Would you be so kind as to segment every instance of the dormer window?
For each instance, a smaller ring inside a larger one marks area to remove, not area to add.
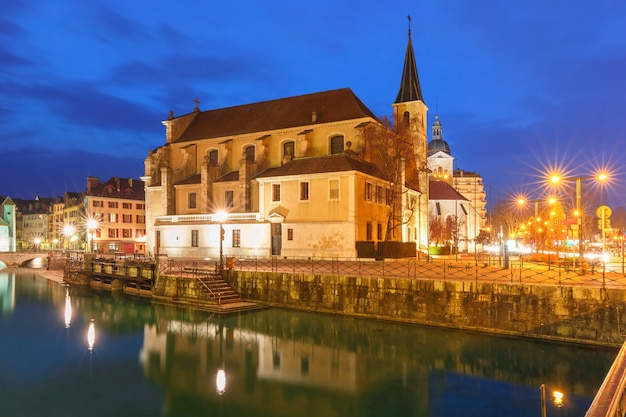
[[[283,144],[283,157],[293,158],[294,157],[295,145],[294,141],[288,141]]]
[[[340,154],[344,152],[344,137],[341,135],[337,135],[330,138],[330,154]]]
[[[255,147],[251,145],[249,146],[247,146],[244,151],[245,155],[245,158],[246,162],[250,163],[254,163],[255,161]]]
[[[218,151],[216,150],[211,150],[209,153],[209,165],[212,166],[217,166],[218,164]]]

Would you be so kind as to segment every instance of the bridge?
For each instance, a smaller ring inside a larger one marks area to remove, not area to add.
[[[7,267],[15,267],[30,266],[31,262],[35,261],[38,263],[37,267],[46,267],[48,259],[49,253],[47,252],[0,252],[0,269]]]

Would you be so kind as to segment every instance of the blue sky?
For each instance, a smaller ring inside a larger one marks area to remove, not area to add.
[[[197,96],[202,110],[348,87],[378,116],[390,115],[399,86],[406,44],[409,12],[416,59],[430,127],[437,112],[458,168],[482,174],[490,202],[513,191],[541,194],[540,173],[553,166],[567,167],[569,176],[585,176],[598,167],[609,166],[614,172],[612,184],[603,197],[613,206],[626,206],[622,171],[626,133],[626,1],[610,0],[596,2],[464,0],[413,1],[362,1],[320,0],[314,2],[274,1],[179,1],[57,0],[53,2],[14,0],[5,3],[0,18],[0,139],[3,161],[0,165],[0,194],[23,198],[46,197],[85,189],[88,174],[105,180],[115,175],[137,178],[143,174],[143,161],[149,150],[165,143],[165,131],[161,123],[172,109],[177,116],[192,111]]]

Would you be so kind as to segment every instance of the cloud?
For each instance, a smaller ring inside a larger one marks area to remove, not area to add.
[[[116,176],[138,178],[143,174],[143,160],[139,158],[119,157],[87,152],[67,150],[57,151],[48,150],[44,152],[40,149],[32,147],[3,153],[4,162],[0,166],[0,177],[2,181],[2,195],[33,200],[38,195],[42,197],[62,196],[66,191],[83,192],[86,188],[86,182],[87,176],[96,176],[104,180]]]

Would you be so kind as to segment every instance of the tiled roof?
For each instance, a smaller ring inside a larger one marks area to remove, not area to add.
[[[228,173],[217,179],[215,182],[226,182],[239,181],[239,171],[232,171]]]
[[[175,142],[193,141],[203,139],[223,137],[311,125],[317,123],[325,123],[362,118],[366,117],[375,118],[374,114],[363,104],[349,88],[340,89],[237,106],[199,112],[189,126]],[[315,113],[316,122],[312,121]]]
[[[374,165],[345,154],[339,154],[327,156],[295,159],[278,167],[270,168],[258,174],[255,178],[279,177],[284,176],[350,171],[357,171],[379,178],[386,180],[385,175]]]
[[[457,200],[468,201],[465,197],[455,190],[451,185],[444,181],[431,180],[429,182],[429,200]]]
[[[86,195],[91,196],[136,200],[145,200],[145,190],[143,181],[130,178],[113,177],[107,181],[102,183],[93,184]]]
[[[201,182],[201,175],[199,174],[194,174],[176,183],[176,185],[183,185],[196,184],[200,184]]]

